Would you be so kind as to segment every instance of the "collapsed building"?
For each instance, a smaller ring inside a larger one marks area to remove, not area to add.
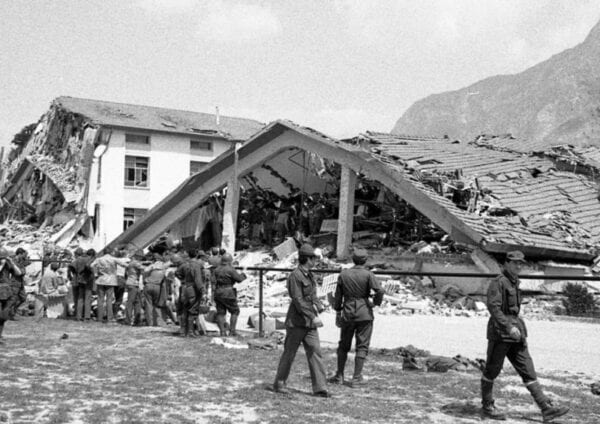
[[[50,229],[51,236],[45,241],[64,247],[75,238],[92,248],[101,249],[188,177],[213,159],[262,128],[264,124],[247,119],[194,112],[69,97],[59,97],[54,100],[49,109],[40,119],[27,142],[8,154],[8,160],[3,163],[0,217],[0,223],[7,225],[12,222],[29,225],[33,232]],[[22,226],[13,228],[15,243],[25,230]],[[34,251],[43,240],[36,240]]]
[[[168,232],[172,238],[198,240],[208,219],[204,208],[215,207],[215,195],[222,210],[222,246],[233,251],[240,233],[238,226],[240,194],[258,188],[274,193],[281,198],[320,193],[337,199],[337,215],[312,235],[314,241],[333,233],[332,248],[339,259],[347,257],[352,245],[360,244],[364,235],[371,236],[379,231],[357,229],[357,223],[371,225],[387,236],[371,238],[370,243],[388,254],[382,261],[394,262],[399,269],[418,269],[425,272],[444,270],[451,263],[455,272],[497,272],[496,258],[508,251],[518,249],[536,261],[533,274],[564,274],[568,279],[591,273],[597,255],[600,227],[596,219],[599,209],[598,192],[593,159],[585,166],[568,168],[573,159],[566,159],[574,150],[569,147],[552,147],[549,152],[524,152],[493,142],[494,137],[481,137],[469,143],[443,138],[409,137],[370,132],[348,140],[337,140],[311,129],[286,121],[275,121],[251,137],[239,148],[225,152],[174,190],[142,218],[111,242],[111,246],[145,247]],[[437,281],[460,285],[466,293],[483,293],[485,280],[448,278]],[[365,186],[374,194],[359,202],[380,213],[370,217],[360,212],[356,201]],[[438,247],[450,243],[457,247],[458,255],[436,255]],[[407,235],[416,238],[417,244],[405,240]],[[506,136],[497,139],[512,143],[513,138]],[[394,249],[394,243],[407,248]]]

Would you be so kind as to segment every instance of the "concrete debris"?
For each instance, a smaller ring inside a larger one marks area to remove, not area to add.
[[[488,317],[485,292],[478,294],[468,294],[460,287],[454,284],[436,284],[433,278],[426,277],[409,276],[377,275],[386,294],[382,303],[376,310],[377,314],[392,315],[410,315],[414,314],[471,317],[479,316]],[[263,305],[265,313],[263,325],[266,333],[283,328],[283,320],[281,316],[277,316],[275,311],[285,309],[289,303],[286,284],[288,273],[279,271],[263,271]],[[561,295],[546,295],[534,297],[524,297],[521,313],[528,318],[539,319],[552,319],[553,315],[565,313]],[[238,258],[238,266],[247,267],[257,264],[267,267],[294,269],[297,265],[297,256],[296,252],[280,260],[274,255],[264,251],[242,252]],[[242,284],[237,286],[240,305],[247,307],[258,307],[258,290],[259,280],[257,272],[245,271],[249,278]],[[338,274],[323,274],[315,273],[319,286],[317,292],[326,306],[331,304]],[[341,263],[324,257],[317,267],[327,269],[341,269],[351,267],[352,263]],[[395,265],[388,263],[387,269],[395,269]],[[258,321],[258,313],[249,319]],[[250,322],[251,326],[259,326],[254,322]],[[373,269],[379,269],[379,262]]]
[[[0,165],[5,171],[1,184],[0,222],[16,221],[33,226],[46,235],[52,234],[59,229],[54,227],[51,234],[47,234],[47,227],[72,222],[69,228],[65,228],[54,240],[62,247],[66,246],[80,230],[87,218],[85,201],[94,148],[98,138],[97,129],[87,123],[83,117],[69,112],[54,102],[49,111],[42,116],[36,128],[26,143],[14,146],[8,157],[9,161]]]
[[[596,382],[591,384],[591,390],[592,394],[596,395],[600,395],[600,382]]]

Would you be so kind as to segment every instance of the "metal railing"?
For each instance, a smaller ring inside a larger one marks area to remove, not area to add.
[[[376,275],[397,276],[416,276],[439,277],[481,278],[493,278],[499,275],[495,273],[476,273],[428,272],[406,271],[393,271],[379,270],[372,272]],[[255,267],[236,267],[236,269],[246,271],[257,271],[259,276],[259,316],[258,329],[259,337],[264,337],[264,312],[263,301],[264,273],[269,271],[286,272],[292,272],[295,268],[256,267]],[[558,281],[562,280],[567,281],[600,281],[600,276],[576,276],[554,275],[519,275],[519,279],[553,280]],[[327,274],[340,273],[343,269],[310,269],[314,273],[322,273]]]

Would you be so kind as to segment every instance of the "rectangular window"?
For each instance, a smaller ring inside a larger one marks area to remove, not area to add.
[[[127,187],[149,187],[148,181],[149,167],[149,157],[129,156],[125,156],[125,168],[124,185]]]
[[[190,161],[190,176],[200,171],[208,162],[196,161]]]
[[[207,152],[212,152],[213,148],[213,143],[208,141],[194,140],[190,140],[190,149],[191,153],[199,153],[203,154]]]
[[[92,219],[92,226],[94,234],[98,234],[100,231],[100,221],[101,205],[99,204],[95,204],[94,211],[94,215]]]
[[[97,185],[100,185],[101,183],[102,171],[102,156],[100,156],[98,157],[97,166],[98,164],[97,171]]]
[[[126,144],[149,145],[150,143],[150,137],[149,135],[137,134],[126,133],[125,136],[125,140]]]
[[[139,219],[145,215],[148,209],[130,208],[124,208],[123,225],[123,231],[127,230],[131,225],[133,225],[136,220]]]

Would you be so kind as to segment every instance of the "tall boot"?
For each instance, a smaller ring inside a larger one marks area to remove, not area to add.
[[[542,388],[539,382],[536,380],[525,385],[531,394],[534,400],[541,410],[543,419],[543,422],[549,422],[554,419],[566,414],[569,410],[569,408],[564,406],[554,405],[547,397],[544,393]]]
[[[220,336],[226,336],[225,321],[225,316],[221,314],[218,314],[216,317],[217,325],[219,329],[220,333]]]
[[[198,337],[198,335],[195,329],[195,316],[189,316],[186,321],[187,325],[188,338],[189,337]]]
[[[237,336],[236,327],[239,314],[232,314],[230,318],[230,335],[233,336]]]
[[[335,376],[331,377],[327,382],[334,384],[344,384],[344,375],[345,367],[347,359],[347,352],[344,352],[338,349],[337,354],[337,370]]]
[[[498,420],[506,420],[506,414],[504,413],[495,406],[493,395],[493,382],[482,378],[481,381],[482,408],[482,415],[487,418]]]
[[[188,332],[187,327],[187,322],[183,315],[181,315],[179,320],[180,326],[179,330],[173,334],[175,334],[181,336],[186,337]]]
[[[351,383],[350,382],[351,387],[356,387],[360,386],[364,384],[362,372],[363,371],[364,363],[366,358],[365,357],[355,356],[354,371],[353,377]]]

